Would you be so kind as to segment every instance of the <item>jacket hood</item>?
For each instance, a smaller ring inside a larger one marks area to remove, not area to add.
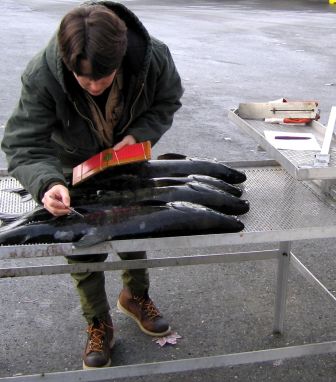
[[[142,82],[147,73],[151,57],[152,45],[150,35],[144,26],[135,14],[122,4],[109,1],[89,1],[82,4],[85,5],[94,5],[98,4],[103,5],[114,11],[125,23],[127,27],[127,36],[128,40],[126,53],[124,58],[123,63],[127,63],[129,69],[138,80],[138,82]],[[51,39],[46,48],[46,57],[47,63],[52,73],[63,89],[65,93],[68,93],[66,86],[65,73],[66,69],[61,58],[57,38],[57,31]]]

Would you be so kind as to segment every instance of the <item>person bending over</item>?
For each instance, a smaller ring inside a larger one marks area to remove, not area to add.
[[[104,149],[112,147],[116,150],[128,145],[149,140],[153,146],[172,125],[174,113],[180,108],[183,91],[180,78],[168,48],[165,44],[151,36],[135,14],[121,4],[108,1],[86,3],[71,10],[63,18],[57,32],[45,48],[30,61],[22,76],[22,90],[19,102],[6,124],[2,147],[7,157],[9,173],[19,181],[38,203],[42,204],[52,215],[59,216],[69,213],[65,206],[70,206],[70,198],[65,176],[72,168]],[[83,356],[83,368],[93,368],[109,366],[111,362],[110,350],[115,342],[110,309],[105,289],[104,272],[72,273],[80,298],[83,314],[88,323],[87,332],[88,337]],[[151,336],[162,336],[170,332],[170,327],[148,295],[149,277],[147,269],[124,270],[122,275],[123,285],[118,301],[120,310],[135,320],[142,331]],[[68,263],[105,261],[107,254],[68,257]],[[125,252],[118,255],[123,259],[146,258],[146,252]]]

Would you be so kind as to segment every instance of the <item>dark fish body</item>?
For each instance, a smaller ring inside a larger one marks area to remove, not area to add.
[[[140,188],[159,187],[181,185],[195,181],[216,187],[221,190],[228,192],[233,195],[239,197],[243,194],[243,190],[239,186],[233,185],[222,180],[210,176],[193,174],[181,177],[171,177],[167,176],[156,178],[144,178],[134,175],[126,175],[114,176],[111,173],[103,178],[99,178],[93,177],[75,187],[70,187],[71,194],[90,192],[94,192],[98,190],[109,190],[120,191],[135,190]]]
[[[237,197],[242,196],[243,190],[239,187],[232,184],[226,182],[220,179],[205,175],[200,175],[193,174],[183,177],[170,177],[152,178],[156,187],[161,186],[165,186],[189,183],[194,181],[215,187],[220,190],[225,191]]]
[[[156,187],[166,185],[174,185],[183,183],[187,183],[194,180],[217,187],[236,196],[242,196],[242,190],[234,184],[243,183],[246,179],[246,175],[242,172],[214,160],[191,158],[177,154],[166,154],[159,157],[159,160],[154,160],[138,163],[133,163],[108,169],[101,173],[96,175],[77,186],[72,186],[70,176],[67,176],[67,180],[70,190],[94,191],[101,190],[114,190],[119,191],[131,189],[150,187]],[[27,200],[30,200],[31,196],[22,188],[8,190],[17,193]]]
[[[150,160],[145,162],[125,164],[108,169],[101,173],[94,176],[92,182],[102,182],[106,178],[112,176],[120,176],[126,174],[131,175],[135,175],[141,178],[177,177],[185,177],[193,174],[210,176],[224,181],[231,184],[238,184],[243,182],[246,180],[246,176],[243,172],[236,170],[218,162],[199,159],[191,159]]]
[[[249,211],[249,205],[248,201],[239,198],[227,192],[219,190],[215,187],[197,182],[192,182],[174,186],[160,187],[141,188],[134,191],[125,191],[121,192],[109,191],[87,194],[71,194],[72,206],[76,208],[82,204],[114,205],[151,204],[161,204],[169,202],[182,201],[200,204],[226,214],[233,215],[240,215]]]
[[[37,206],[34,210],[24,213],[8,213],[0,212],[0,219],[2,222],[2,227],[11,223],[11,227],[14,227],[20,225],[29,223],[35,221],[43,221],[51,219],[54,216],[41,206]]]
[[[181,201],[194,203],[203,205],[214,210],[230,215],[240,215],[249,211],[249,202],[239,198],[227,192],[206,184],[193,181],[172,186],[155,187],[129,189],[121,192],[113,191],[102,191],[96,192],[95,189],[76,189],[70,190],[71,204],[75,209],[88,206],[91,208],[109,208],[109,206],[131,206],[136,204],[147,205],[160,205],[170,202]],[[53,216],[46,210],[40,206],[30,212],[21,214],[0,213],[0,219],[4,226],[12,222],[16,225],[27,223],[37,220],[40,221],[50,220]],[[164,180],[162,183],[167,184]]]
[[[157,159],[165,161],[170,160],[174,161],[179,160],[183,162],[186,161],[196,162],[200,165],[202,163],[206,163],[210,168],[212,165],[214,173],[217,171],[221,173],[223,171],[224,173],[226,168],[227,172],[224,176],[228,179],[223,179],[222,177],[214,175],[208,174],[211,176],[227,181],[228,183],[235,184],[243,183],[246,179],[246,176],[244,172],[240,171],[214,159],[201,158],[193,157],[189,157],[181,154],[171,153],[168,153],[160,155]],[[208,175],[207,173],[203,175]]]
[[[63,243],[72,242],[79,246],[90,246],[106,240],[187,235],[197,235],[221,233],[238,232],[244,228],[244,224],[235,217],[226,215],[204,207],[189,203],[177,202],[163,205],[149,206],[113,207],[106,209],[87,206],[80,209],[84,219],[74,215],[63,216],[41,221],[31,221],[27,224],[13,226],[9,225],[0,229],[0,245],[8,245],[50,243]]]

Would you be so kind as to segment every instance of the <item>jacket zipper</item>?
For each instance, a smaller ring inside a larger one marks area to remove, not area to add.
[[[79,110],[75,101],[74,100],[73,104],[75,108],[75,109],[77,112],[81,117],[89,122],[92,129],[95,131],[94,125],[91,119],[82,114]]]
[[[132,120],[133,116],[134,109],[135,105],[140,97],[140,96],[142,92],[144,87],[144,83],[142,83],[141,87],[137,96],[132,105],[130,112],[130,117],[128,121],[125,125],[120,131],[119,134],[123,133],[127,128],[130,124]]]

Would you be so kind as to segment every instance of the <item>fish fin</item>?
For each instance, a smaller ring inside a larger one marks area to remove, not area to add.
[[[236,185],[231,184],[223,180],[213,177],[205,175],[190,174],[188,178],[198,182],[210,185],[219,189],[220,190],[225,191],[233,195],[238,197],[242,196],[243,192],[242,188]]]
[[[79,241],[74,243],[74,247],[83,248],[81,247],[89,247],[102,242],[105,241],[105,238],[99,235],[84,235]]]
[[[222,190],[217,187],[213,185],[200,182],[195,180],[187,184],[188,187],[196,191],[200,191],[213,192],[219,194],[220,194],[229,198],[238,198],[224,190]]]
[[[193,180],[193,181],[186,184],[187,187],[193,189],[197,191],[202,190],[218,190],[218,188],[214,188],[214,187],[208,184],[203,183],[196,180]]]
[[[23,203],[32,201],[33,199],[32,195],[28,193],[27,194],[23,196],[23,195],[21,196],[22,200],[21,200]]]
[[[98,233],[96,228],[95,228],[91,230],[81,238],[78,242],[73,242],[74,246],[79,248],[84,247],[89,247],[102,242],[108,239],[105,235],[103,235],[100,233]]]
[[[14,221],[19,219],[24,216],[23,212],[22,214],[8,213],[0,212],[0,219],[2,222],[2,226],[6,225]]]
[[[19,195],[22,199],[22,201],[27,201],[32,199],[31,193],[30,195],[27,190],[22,187],[18,187],[16,188],[10,188],[2,189],[2,191],[6,192],[10,192]]]
[[[187,157],[185,155],[174,153],[168,153],[160,155],[156,158],[159,160],[185,160]]]

